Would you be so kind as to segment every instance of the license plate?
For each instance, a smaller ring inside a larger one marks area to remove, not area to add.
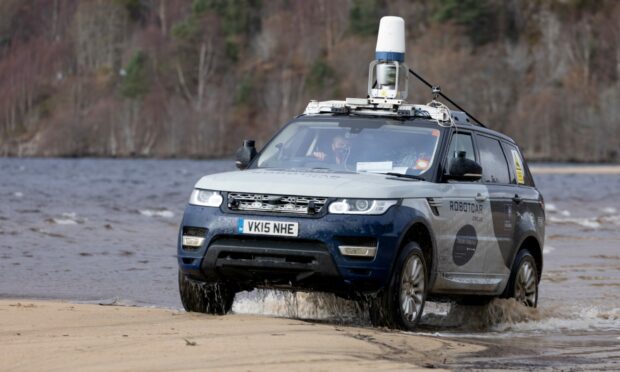
[[[237,227],[238,233],[243,234],[268,235],[273,236],[277,236],[298,237],[298,222],[269,221],[265,220],[259,220],[239,219]]]

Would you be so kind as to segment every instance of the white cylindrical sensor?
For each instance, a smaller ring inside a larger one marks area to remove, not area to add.
[[[405,50],[405,26],[403,18],[392,16],[381,17],[378,35],[376,49],[376,59],[383,61],[393,61],[404,62]]]

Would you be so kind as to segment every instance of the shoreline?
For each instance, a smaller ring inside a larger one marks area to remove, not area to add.
[[[388,369],[409,370],[427,368],[449,369],[458,357],[486,350],[483,346],[436,337],[415,335],[387,330],[311,322],[287,318],[251,315],[236,315],[216,316],[155,308],[92,305],[58,301],[15,299],[0,299],[0,342],[3,346],[0,370],[152,370],[156,369],[275,370],[353,370]]]
[[[620,165],[596,165],[586,164],[582,165],[570,164],[572,165],[560,166],[555,165],[543,166],[534,165],[530,166],[531,173],[536,174],[615,174],[620,174]]]

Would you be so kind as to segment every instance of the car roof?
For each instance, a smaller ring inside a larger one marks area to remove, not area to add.
[[[304,121],[314,119],[318,117],[323,118],[344,118],[357,119],[376,120],[391,121],[405,123],[417,123],[432,124],[440,126],[435,120],[423,118],[414,118],[400,119],[395,117],[383,116],[379,116],[342,114],[322,113],[323,114],[307,115],[300,115],[294,119],[300,119]],[[516,142],[510,137],[500,132],[470,123],[464,123],[460,122],[454,126],[458,129],[464,129],[475,132],[496,137],[516,145]]]
[[[470,124],[467,124],[463,125],[458,125],[458,128],[465,128],[469,130],[483,134],[494,136],[516,145],[516,142],[510,137],[502,133],[488,128],[477,126]]]

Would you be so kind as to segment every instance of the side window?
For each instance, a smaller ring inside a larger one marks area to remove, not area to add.
[[[455,133],[452,138],[448,153],[448,162],[452,159],[457,157],[459,151],[466,151],[466,158],[476,161],[475,156],[472,138],[470,133]]]
[[[480,156],[480,161],[483,171],[483,182],[488,183],[492,183],[509,184],[510,182],[508,167],[500,142],[496,139],[484,136],[478,135],[477,140],[478,148]]]
[[[511,183],[515,184],[531,186],[533,185],[526,165],[520,152],[516,146],[504,142],[502,143],[510,168],[510,173]]]

